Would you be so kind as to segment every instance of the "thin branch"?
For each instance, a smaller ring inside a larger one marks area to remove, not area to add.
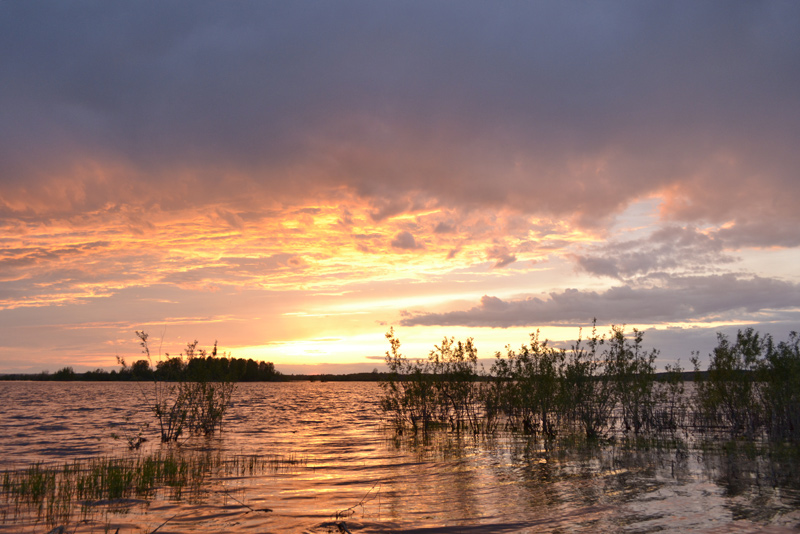
[[[169,518],[161,524],[154,530],[149,533],[150,534],[154,534],[159,530],[165,525],[179,515],[177,514]]]
[[[361,500],[356,504],[346,509],[336,512],[335,517],[337,519],[347,517],[352,514],[355,509],[360,506],[363,510],[363,505],[370,500],[374,499],[379,495],[380,487],[380,481],[376,481],[373,485],[367,492]],[[370,499],[366,499],[377,485],[379,488],[378,493]]]
[[[250,512],[246,513],[255,512],[272,512],[273,510],[269,508],[255,509],[250,506],[232,495],[227,489],[223,487],[222,492],[228,497],[235,501],[245,508],[249,509]]]

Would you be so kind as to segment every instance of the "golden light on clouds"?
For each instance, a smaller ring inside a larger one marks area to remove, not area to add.
[[[219,216],[219,208],[206,214],[193,210],[155,211],[145,231],[131,231],[129,218],[112,209],[83,215],[79,220],[27,226],[23,229],[6,228],[4,280],[32,280],[39,291],[25,300],[4,301],[3,307],[52,304],[97,296],[130,286],[170,282],[181,288],[211,291],[222,285],[273,290],[296,289],[333,291],[353,281],[417,278],[445,273],[495,259],[490,256],[500,243],[508,250],[525,248],[517,260],[538,261],[549,253],[548,241],[573,242],[580,238],[577,231],[567,229],[562,236],[550,229],[540,235],[525,227],[516,235],[508,232],[508,219],[501,214],[490,214],[464,222],[453,220],[437,210],[394,217],[378,222],[370,220],[369,206],[318,205],[274,210],[268,217],[226,211],[228,218],[235,217],[239,227],[233,230]],[[413,244],[393,241],[405,231],[413,238]],[[52,293],[45,289],[56,286],[70,289]],[[443,223],[449,231],[436,233]],[[342,212],[347,212],[347,224],[342,223]]]
[[[115,354],[137,357],[136,329],[158,334],[172,353],[194,338],[296,366],[352,363],[370,369],[385,350],[383,334],[393,324],[413,354],[421,357],[443,336],[472,337],[488,353],[522,341],[536,328],[562,343],[592,322],[642,325],[675,358],[714,343],[715,333],[751,324],[780,335],[798,326],[800,240],[797,69],[800,59],[800,36],[792,24],[800,14],[794,4],[730,5],[724,13],[705,3],[664,7],[604,7],[602,22],[588,24],[566,4],[529,3],[501,9],[470,3],[455,20],[442,6],[388,2],[362,4],[357,19],[330,4],[310,9],[264,3],[233,5],[222,18],[200,10],[187,20],[161,5],[138,5],[124,18],[115,3],[92,9],[42,10],[24,3],[8,4],[0,52],[7,60],[0,76],[0,302],[0,372],[70,364],[113,366]],[[663,23],[662,33],[650,31],[654,17]]]

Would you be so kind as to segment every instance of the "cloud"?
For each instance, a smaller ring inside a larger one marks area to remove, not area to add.
[[[434,229],[434,233],[439,234],[447,234],[454,233],[456,230],[454,226],[445,222],[439,222]]]
[[[338,225],[344,228],[350,228],[353,224],[353,218],[352,214],[349,209],[346,208],[342,210],[341,216],[337,219],[337,225]]]
[[[442,4],[348,2],[343,7],[317,3],[313,8],[247,2],[222,9],[213,2],[193,3],[191,17],[178,5],[141,4],[129,10],[114,3],[66,8],[55,2],[40,10],[22,2],[0,5],[0,51],[6,59],[0,78],[0,217],[44,217],[100,209],[109,202],[170,210],[221,202],[246,204],[301,203],[346,192],[370,204],[375,223],[424,205],[462,210],[507,208],[544,217],[565,218],[584,227],[601,227],[634,199],[662,194],[664,218],[690,222],[713,221],[758,226],[800,222],[792,199],[800,197],[796,86],[799,79],[800,39],[792,23],[800,14],[796,4],[662,3],[593,7],[577,11],[559,1],[496,7],[478,2],[464,2],[454,18],[452,7]],[[798,241],[792,236],[776,235],[779,243]]]
[[[402,231],[397,234],[391,241],[391,246],[397,249],[406,250],[414,250],[418,249],[423,248],[422,245],[417,243],[414,237],[410,232],[406,231]]]
[[[732,226],[721,228],[717,233],[718,238],[728,246],[734,248],[754,247],[755,248],[778,247],[795,248],[800,246],[800,225],[786,223],[772,220],[767,220],[738,223]]]
[[[199,265],[193,268],[179,270],[163,275],[159,282],[173,284],[184,289],[195,289],[203,291],[217,291],[220,286],[227,285],[247,287],[251,286],[256,287],[262,284],[264,279],[287,273],[291,276],[301,274],[308,268],[308,264],[301,256],[284,253],[261,257],[221,257],[211,265]]]
[[[277,292],[348,293],[357,283],[402,286],[412,279],[434,311],[456,295],[505,295],[524,286],[533,298],[488,300],[469,311],[408,316],[406,321],[488,324],[587,321],[591,316],[662,321],[757,313],[790,315],[796,286],[769,278],[779,271],[797,283],[787,266],[800,246],[800,166],[797,87],[800,82],[800,3],[660,2],[581,6],[555,1],[495,4],[468,0],[459,4],[346,0],[336,3],[210,2],[64,4],[64,2],[0,2],[0,285],[3,324],[23,324],[56,308],[104,317],[112,303],[120,313],[142,305],[141,318],[190,316],[192,309],[216,309]],[[151,311],[135,299],[152,289],[178,291],[169,314]],[[629,208],[645,201],[658,211],[635,230],[628,225]],[[721,274],[739,254],[759,274]],[[775,255],[787,265],[770,266],[758,249],[795,248]],[[246,309],[255,317],[267,308],[260,302]],[[572,259],[581,271],[563,269],[564,258]],[[262,323],[241,328],[263,333]]]
[[[601,292],[572,289],[550,293],[546,298],[532,297],[510,300],[504,300],[491,296],[483,296],[479,305],[467,310],[441,313],[417,313],[403,318],[400,323],[404,326],[423,325],[485,327],[503,327],[572,324],[587,324],[594,318],[605,323],[661,323],[712,320],[724,314],[731,316],[764,313],[784,309],[796,309],[800,300],[800,285],[756,276],[744,277],[727,274],[713,276],[666,278],[663,285],[645,288],[634,288],[628,285],[614,287]]]
[[[487,258],[495,261],[493,267],[495,269],[504,267],[518,260],[517,257],[509,252],[508,248],[504,246],[493,246],[487,252]]]
[[[713,233],[706,234],[693,227],[679,227],[674,225],[659,228],[646,238],[624,241],[614,241],[587,248],[585,254],[577,254],[573,256],[579,267],[589,273],[600,276],[606,276],[622,280],[638,276],[644,276],[657,272],[693,272],[710,270],[720,265],[734,262],[735,258],[725,252],[724,241]]]
[[[231,211],[218,208],[216,211],[216,215],[223,221],[231,227],[240,230],[244,229],[244,224],[242,218],[238,214]]]

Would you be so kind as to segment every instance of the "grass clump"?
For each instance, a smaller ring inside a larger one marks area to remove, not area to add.
[[[172,498],[179,498],[184,488],[198,489],[213,466],[213,460],[203,457],[184,457],[171,452],[130,458],[97,458],[80,461],[76,460],[59,465],[36,463],[23,470],[6,470],[3,475],[2,495],[0,499],[7,515],[16,516],[30,514],[38,521],[52,524],[69,521],[76,507],[82,508],[98,503],[107,503],[123,499],[152,497],[157,489],[169,488]]]
[[[0,506],[4,522],[13,521],[23,517],[50,525],[69,522],[79,510],[86,514],[92,507],[122,504],[131,499],[148,500],[158,497],[178,501],[187,496],[198,496],[213,476],[252,476],[305,466],[305,460],[294,457],[243,455],[224,457],[219,453],[180,453],[174,449],[146,455],[117,458],[102,457],[56,464],[35,463],[24,469],[3,471],[0,492]]]

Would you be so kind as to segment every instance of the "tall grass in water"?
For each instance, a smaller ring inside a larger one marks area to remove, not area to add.
[[[60,466],[37,463],[24,470],[5,472],[3,476],[2,503],[12,517],[27,513],[35,516],[36,520],[51,524],[69,521],[76,507],[83,509],[97,501],[111,501],[130,498],[150,497],[157,488],[169,488],[171,498],[179,498],[185,487],[199,488],[212,465],[209,459],[196,457],[189,459],[170,453],[130,458],[100,458],[66,463]]]
[[[94,506],[124,504],[127,499],[151,499],[157,496],[177,501],[187,496],[198,496],[212,476],[251,476],[288,469],[304,465],[304,460],[292,457],[242,455],[238,456],[223,456],[218,453],[201,453],[180,454],[172,449],[148,455],[120,458],[97,458],[67,462],[61,465],[36,463],[25,469],[3,471],[0,492],[0,505],[3,521],[14,521],[21,517],[31,517],[36,521],[51,525],[70,522],[78,512],[85,516]]]
[[[580,338],[568,349],[553,347],[532,333],[529,344],[497,354],[489,374],[478,370],[477,353],[471,339],[463,343],[447,338],[430,353],[427,360],[409,360],[400,353],[400,342],[391,329],[387,335],[392,349],[385,354],[390,373],[383,383],[381,406],[385,416],[400,434],[407,428],[424,431],[438,427],[487,433],[502,429],[540,436],[550,440],[577,433],[591,440],[613,435],[638,437],[712,431],[731,437],[759,438],[765,436],[775,440],[800,440],[800,336],[793,332],[787,341],[776,344],[769,335],[762,336],[751,329],[739,332],[734,343],[720,334],[706,373],[701,371],[699,358],[693,357],[696,372],[694,393],[689,403],[686,398],[683,371],[679,364],[667,366],[666,373],[657,379],[655,364],[658,351],[644,349],[642,332],[626,333],[623,327],[613,326],[607,335],[599,336],[595,327],[587,339]]]

